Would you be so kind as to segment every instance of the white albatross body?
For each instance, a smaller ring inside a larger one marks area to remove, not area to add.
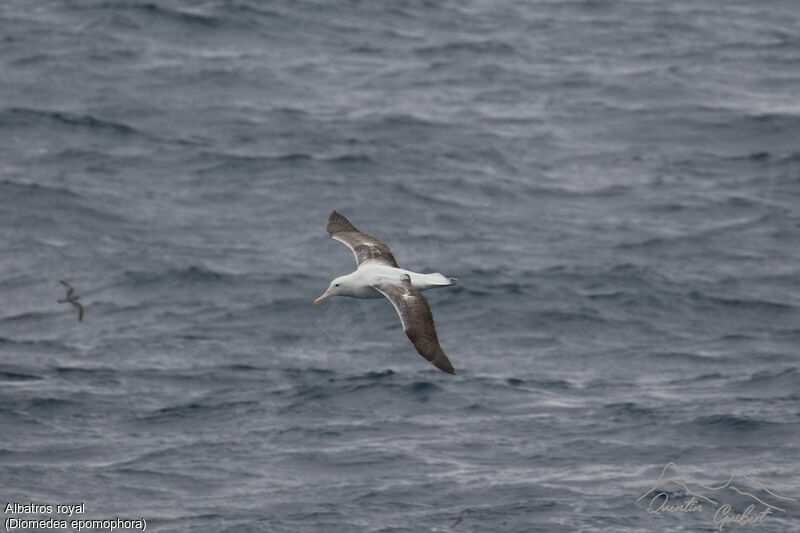
[[[332,284],[336,290],[326,297],[317,300],[317,304],[332,295],[346,296],[365,299],[376,298],[384,298],[383,294],[374,288],[375,284],[381,281],[400,283],[405,275],[409,276],[412,286],[420,291],[432,288],[453,285],[451,278],[447,278],[439,273],[422,274],[378,263],[368,262],[358,266],[355,272],[335,279]]]
[[[356,270],[350,274],[334,279],[324,293],[314,301],[314,306],[333,296],[346,296],[358,298],[388,298],[398,312],[405,332],[419,353],[440,370],[452,374],[456,372],[439,344],[430,308],[420,291],[432,288],[456,285],[457,279],[446,277],[439,273],[422,274],[399,268],[393,255],[387,246],[377,239],[359,231],[343,216],[333,211],[328,222],[327,230],[333,238],[345,244],[353,251],[358,265]]]

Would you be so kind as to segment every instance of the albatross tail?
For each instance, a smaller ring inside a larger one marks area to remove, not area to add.
[[[448,278],[440,273],[420,274],[416,274],[416,277],[412,272],[411,276],[412,284],[419,290],[425,290],[425,289],[455,285],[459,282],[456,278]]]

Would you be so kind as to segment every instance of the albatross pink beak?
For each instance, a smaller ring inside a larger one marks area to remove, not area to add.
[[[319,304],[320,303],[327,299],[331,296],[330,289],[327,289],[321,296],[314,300],[313,304],[316,308]]]

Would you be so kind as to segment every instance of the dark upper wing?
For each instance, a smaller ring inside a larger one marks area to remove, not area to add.
[[[386,244],[375,238],[359,231],[350,223],[348,219],[333,210],[327,225],[327,230],[333,238],[344,243],[354,252],[358,266],[367,261],[372,261],[388,265],[394,267],[398,267],[397,263],[392,253]]]
[[[73,287],[66,282],[67,281],[59,280],[59,284],[60,283],[65,287],[67,291],[66,293],[68,297],[73,293]]]
[[[432,313],[426,301],[420,292],[411,284],[410,277],[406,274],[401,281],[389,281],[377,283],[373,286],[391,301],[400,316],[404,331],[420,354],[439,369],[450,374],[455,374],[454,368],[440,346],[435,329]]]
[[[79,322],[81,322],[84,314],[84,310],[83,306],[79,303],[73,300],[74,301],[70,301],[70,302],[75,309],[78,310],[78,318]]]

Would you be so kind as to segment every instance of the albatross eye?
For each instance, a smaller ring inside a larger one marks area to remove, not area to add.
[[[338,282],[336,285],[335,283],[335,287],[339,287],[339,286]]]

